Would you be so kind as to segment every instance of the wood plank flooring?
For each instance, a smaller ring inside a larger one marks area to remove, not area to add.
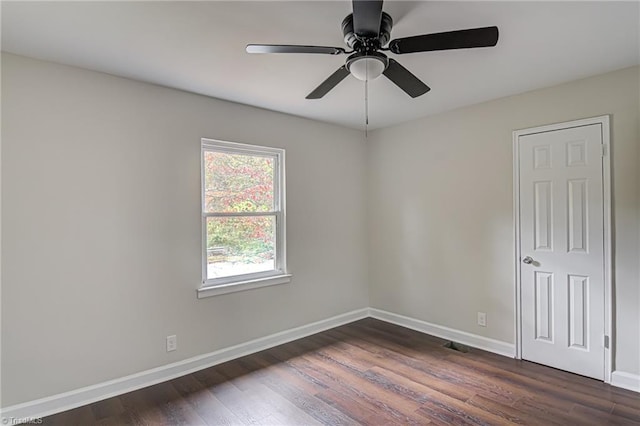
[[[462,353],[443,347],[444,340],[372,319],[365,319],[170,381],[45,418],[42,424],[51,425],[335,425],[452,425],[483,425],[521,424],[542,425],[640,425],[640,394],[609,386],[601,382],[528,362],[515,360],[475,349]]]

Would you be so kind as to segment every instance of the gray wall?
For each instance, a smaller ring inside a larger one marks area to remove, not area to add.
[[[71,67],[2,54],[2,218],[2,406],[24,402],[135,373],[368,306],[513,343],[512,129],[612,113],[615,235],[615,272],[617,340],[616,369],[639,374],[640,272],[640,209],[638,67],[482,104],[370,133],[367,145],[360,132]],[[199,138],[204,137],[280,147],[287,149],[287,196],[289,265],[294,277],[289,284],[198,300],[195,293],[200,281]],[[164,338],[177,333],[179,350],[166,354]],[[488,328],[475,326],[477,310],[488,312]]]
[[[614,230],[615,324],[616,328],[615,369],[640,374],[640,190],[639,70],[635,67],[586,79],[472,106],[370,133],[367,152],[370,259],[369,277],[371,306],[437,324],[507,342],[514,342],[514,263],[512,130],[608,114],[612,115],[612,155]],[[476,325],[476,311],[486,312],[488,325],[484,328]]]
[[[128,375],[368,306],[366,269],[364,210],[365,144],[360,132],[102,74],[12,55],[2,55],[2,405],[7,406]],[[199,300],[195,291],[201,282],[200,155],[200,137],[206,137],[286,148],[287,164],[288,261],[293,277],[292,283]],[[165,336],[178,335],[178,351],[165,352]]]

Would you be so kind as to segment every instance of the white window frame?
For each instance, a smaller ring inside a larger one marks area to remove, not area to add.
[[[202,260],[202,285],[197,291],[198,298],[213,296],[290,282],[292,275],[287,273],[286,258],[286,226],[285,203],[285,149],[253,145],[202,138],[201,143],[201,192],[202,244],[201,252]],[[204,156],[205,152],[221,152],[233,154],[270,157],[274,159],[274,210],[269,212],[207,213],[205,207],[205,177]],[[261,216],[275,216],[276,225],[275,264],[274,270],[211,279],[207,279],[207,235],[206,222],[208,217],[241,217],[244,216],[252,217]]]

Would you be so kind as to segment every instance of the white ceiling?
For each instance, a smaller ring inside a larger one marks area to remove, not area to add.
[[[322,45],[344,47],[340,24],[351,9],[350,0],[339,1],[121,2],[2,2],[2,50],[158,84],[214,97],[360,129],[364,127],[364,84],[350,76],[320,100],[306,100],[305,96],[343,63],[345,56],[313,55],[249,55],[244,50],[247,43]],[[386,1],[383,9],[394,18],[392,38],[469,28],[497,25],[501,31],[497,47],[392,56],[433,89],[418,99],[412,99],[383,76],[369,84],[369,129],[383,127],[455,108],[630,66],[640,63],[640,13],[639,2],[484,2],[428,1],[412,2]]]

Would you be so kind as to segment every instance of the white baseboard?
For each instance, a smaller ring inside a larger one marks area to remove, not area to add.
[[[94,385],[36,400],[3,408],[0,413],[0,419],[30,419],[39,418],[75,408],[166,381],[234,359],[276,346],[345,324],[365,318],[369,316],[369,308],[363,308],[309,324],[280,332],[237,345],[156,368]]]
[[[371,317],[434,336],[464,344],[473,347],[505,356],[512,358],[515,356],[515,345],[513,344],[457,330],[389,312],[373,308],[370,308],[369,312]]]
[[[611,376],[611,385],[640,393],[640,375],[621,371],[614,371]]]

